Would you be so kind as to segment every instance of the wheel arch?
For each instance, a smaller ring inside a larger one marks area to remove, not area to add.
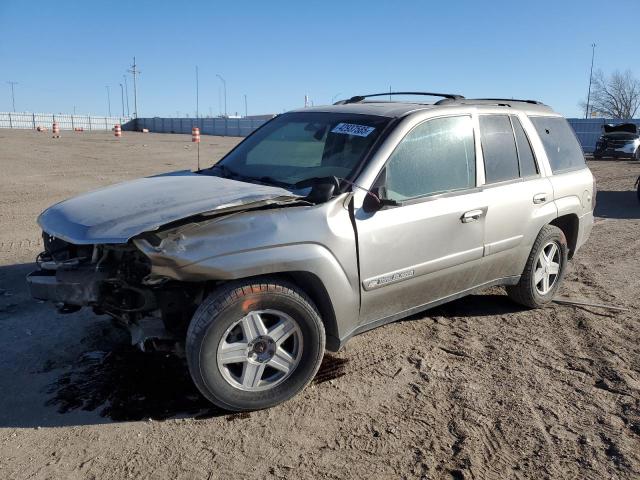
[[[577,245],[579,230],[579,217],[575,214],[566,214],[558,217],[548,224],[558,227],[563,232],[567,241],[568,251],[568,257],[570,260],[573,256]]]
[[[331,351],[338,351],[340,344],[340,333],[336,314],[332,300],[330,295],[321,279],[312,272],[304,271],[284,271],[280,272],[273,272],[265,274],[238,278],[220,283],[210,288],[210,292],[231,282],[247,281],[259,283],[270,282],[274,280],[282,280],[293,284],[302,290],[312,301],[318,310],[325,329],[326,341],[326,348]]]

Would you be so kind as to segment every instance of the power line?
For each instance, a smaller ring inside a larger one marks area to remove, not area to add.
[[[134,87],[134,118],[138,118],[137,99],[137,76],[141,73],[137,68],[136,60],[134,55],[133,59],[133,63],[130,70],[127,70],[133,75]]]
[[[585,115],[585,118],[588,118],[589,114],[590,99],[590,95],[592,82],[593,67],[594,63],[595,50],[596,44],[594,43],[590,46],[592,46],[592,57],[590,74],[588,92],[587,103]]]
[[[15,101],[14,86],[18,84],[18,82],[12,81],[8,81],[7,83],[11,85],[12,104],[13,112],[15,112]]]

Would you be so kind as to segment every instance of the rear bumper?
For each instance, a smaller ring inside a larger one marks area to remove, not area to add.
[[[53,271],[43,270],[37,270],[27,275],[27,283],[32,297],[36,299],[77,306],[85,306],[98,303],[100,295],[100,285],[106,278],[106,274],[102,272],[96,272],[92,270]]]
[[[596,150],[592,153],[594,158],[626,158],[631,159],[635,158],[635,152],[622,151],[613,149],[604,149],[600,150]]]

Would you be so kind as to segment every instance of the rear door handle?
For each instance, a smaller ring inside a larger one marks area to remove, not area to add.
[[[533,203],[536,204],[542,204],[546,202],[547,198],[547,194],[545,193],[540,193],[533,196]]]
[[[479,219],[483,216],[484,212],[484,211],[480,209],[475,209],[477,210],[472,210],[464,213],[461,218],[462,223],[469,223],[475,221]]]

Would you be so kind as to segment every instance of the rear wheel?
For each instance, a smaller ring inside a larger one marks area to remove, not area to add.
[[[219,407],[234,411],[256,410],[273,406],[292,397],[311,381],[321,363],[325,345],[324,327],[316,308],[304,292],[288,282],[273,279],[263,281],[251,280],[230,284],[211,294],[200,306],[194,315],[187,334],[186,351],[190,373],[196,385],[205,397]]]
[[[522,275],[517,285],[507,287],[507,292],[510,298],[516,302],[531,308],[539,308],[551,302],[561,283],[567,263],[568,253],[566,238],[561,229],[551,225],[546,225],[540,232],[533,246]]]

